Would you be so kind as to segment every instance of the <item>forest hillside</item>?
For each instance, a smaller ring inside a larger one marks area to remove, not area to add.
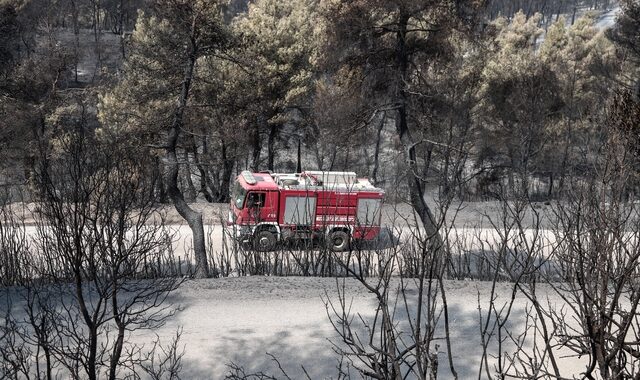
[[[476,378],[627,379],[640,377],[640,64],[640,1],[627,0],[0,0],[0,379],[171,379],[186,378],[271,379],[278,378],[397,379]]]

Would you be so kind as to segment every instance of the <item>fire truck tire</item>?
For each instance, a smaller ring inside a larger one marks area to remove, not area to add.
[[[276,236],[271,231],[263,230],[256,233],[253,239],[253,245],[255,250],[261,252],[267,252],[272,250],[275,248],[277,241]]]
[[[331,251],[336,252],[341,252],[345,251],[349,249],[350,238],[348,233],[344,231],[338,230],[337,231],[333,231],[329,234],[327,242],[329,247]]]

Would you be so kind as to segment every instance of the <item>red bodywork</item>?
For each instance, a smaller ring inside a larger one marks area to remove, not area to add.
[[[372,240],[377,237],[380,231],[381,213],[380,209],[384,191],[372,186],[365,180],[361,179],[356,181],[364,181],[351,186],[318,186],[317,182],[310,185],[286,186],[276,183],[277,176],[266,173],[252,173],[245,172],[237,177],[231,200],[229,222],[236,227],[236,236],[249,240],[258,228],[267,226],[276,230],[279,239],[298,237],[316,237],[338,230],[346,231],[354,239]],[[288,198],[290,206],[295,201],[305,203],[296,210],[304,209],[304,217],[297,216],[287,206]],[[289,174],[308,184],[316,178],[303,174]],[[362,205],[375,206],[376,210],[364,210]],[[308,223],[293,223],[299,219],[304,219]],[[368,184],[360,187],[359,183]]]

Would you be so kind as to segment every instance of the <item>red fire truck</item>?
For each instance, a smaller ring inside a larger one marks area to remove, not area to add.
[[[332,251],[346,251],[352,241],[375,239],[380,232],[381,208],[384,191],[372,185],[367,179],[357,178],[354,172],[307,171],[300,173],[252,173],[244,170],[237,178],[232,191],[228,223],[235,237],[241,241],[251,243],[254,249],[260,251],[271,251],[278,242],[294,239],[321,239]]]

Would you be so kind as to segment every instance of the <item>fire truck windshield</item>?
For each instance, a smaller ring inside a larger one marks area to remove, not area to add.
[[[236,182],[232,193],[232,201],[235,206],[239,209],[243,208],[244,200],[246,195],[246,191],[240,184]]]

